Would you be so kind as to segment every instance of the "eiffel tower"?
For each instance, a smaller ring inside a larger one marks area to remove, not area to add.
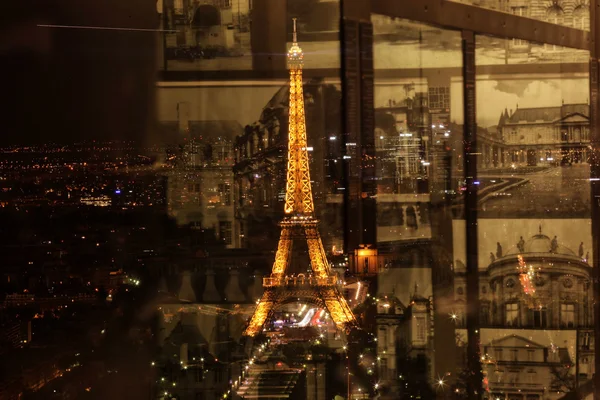
[[[289,108],[288,151],[286,193],[284,211],[285,215],[280,224],[281,233],[271,275],[263,279],[264,292],[244,333],[248,336],[254,336],[261,332],[264,324],[276,306],[303,299],[328,310],[331,317],[338,329],[349,330],[356,326],[356,320],[350,308],[338,288],[336,275],[331,273],[318,229],[319,221],[315,218],[308,158],[302,78],[303,53],[297,42],[296,19],[294,19],[293,43],[287,54],[287,64],[290,71]],[[288,275],[292,261],[292,248],[294,241],[306,241],[312,274],[307,276],[300,274],[293,276]]]

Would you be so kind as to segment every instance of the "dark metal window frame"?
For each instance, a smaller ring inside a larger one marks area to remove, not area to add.
[[[465,31],[471,31],[477,34],[492,35],[500,38],[515,39],[521,39],[534,42],[546,43],[578,49],[590,50],[592,41],[591,33],[573,28],[554,24],[538,20],[475,6],[444,0],[393,0],[372,0],[371,9],[372,13],[422,22],[450,29]]]

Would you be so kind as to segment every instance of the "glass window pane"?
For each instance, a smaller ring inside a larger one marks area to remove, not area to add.
[[[508,39],[498,38],[490,36],[478,35],[476,40],[477,44],[476,61],[482,75],[485,70],[481,69],[485,65],[509,65],[520,64],[539,65],[539,68],[552,68],[549,66],[544,66],[544,64],[569,64],[566,68],[585,73],[584,65],[588,62],[589,54],[587,50],[574,49],[551,44],[539,43],[530,42],[522,39]]]
[[[339,31],[340,0],[305,1],[301,0],[284,0],[277,2],[266,0],[212,0],[199,3],[186,0],[159,1],[163,32],[161,36],[160,55],[162,59],[161,68],[168,71],[212,71],[216,72],[261,70],[282,67],[284,62],[283,54],[291,44],[292,34],[292,18],[298,18],[297,29],[305,54],[313,56],[305,58],[305,69],[340,68]]]
[[[300,298],[290,298],[276,305],[252,346],[242,334],[264,292],[263,279],[278,279],[272,272],[280,236],[287,237],[280,224],[285,219],[284,206],[286,199],[289,138],[306,134],[306,144],[301,147],[308,157],[309,176],[316,219],[322,221],[318,232],[333,272],[345,276],[348,258],[343,255],[343,208],[344,172],[342,167],[341,100],[339,69],[339,34],[333,30],[339,23],[339,13],[326,17],[328,10],[335,10],[339,2],[312,2],[317,11],[300,2],[289,1],[288,14],[298,19],[298,43],[304,55],[304,69],[293,68],[291,79],[240,80],[189,82],[159,82],[157,89],[158,128],[167,150],[167,212],[181,231],[190,225],[198,241],[189,245],[185,242],[171,245],[191,257],[193,265],[171,266],[175,270],[165,277],[165,296],[174,295],[175,308],[163,304],[160,315],[161,347],[156,364],[170,386],[168,393],[186,393],[189,382],[186,372],[169,376],[173,368],[201,369],[193,375],[197,391],[221,398],[230,390],[243,390],[249,379],[261,380],[262,369],[252,366],[272,336],[274,347],[288,355],[290,364],[307,362],[307,357],[318,344],[330,346],[332,352],[341,351],[344,338],[336,329],[324,303],[313,293]],[[310,261],[307,239],[293,230],[294,241],[282,282],[308,289],[316,273]],[[283,376],[272,371],[275,378],[291,379],[290,388],[300,384],[298,371],[286,367]],[[289,348],[274,340],[285,333],[293,338]],[[306,69],[328,70],[303,75],[299,80],[295,77]],[[331,274],[331,280],[345,293],[344,285]],[[306,339],[306,346],[295,347],[299,339]],[[298,169],[307,167],[294,157]],[[163,391],[164,385],[157,381],[156,388]],[[190,301],[180,307],[180,300]],[[228,66],[216,65],[222,71]],[[302,212],[295,209],[294,216]]]
[[[161,26],[165,32],[162,36],[162,44],[164,61],[163,66],[169,71],[201,71],[252,70],[252,8],[253,2],[249,0],[214,0],[200,3],[187,0],[163,0],[158,3],[162,5]]]
[[[430,379],[427,371],[435,371],[435,375],[443,377],[456,368],[455,336],[453,330],[463,322],[464,314],[453,303],[453,279],[451,269],[452,235],[452,206],[460,197],[460,188],[463,184],[462,151],[463,130],[462,47],[461,33],[411,21],[373,15],[374,35],[375,97],[375,129],[377,193],[377,244],[380,269],[377,279],[377,300],[384,303],[383,314],[387,305],[395,304],[402,314],[393,324],[398,327],[396,356],[401,360],[398,364],[388,364],[387,379],[380,384],[391,387],[390,396],[433,396],[433,392],[422,392],[436,386]],[[382,346],[382,330],[378,338],[378,353],[382,358],[391,352],[390,346]],[[420,356],[410,348],[419,348]],[[388,324],[382,315],[381,325]]]
[[[493,53],[494,45],[503,52],[515,45],[515,41],[478,36],[476,93],[477,97],[478,238],[478,261],[481,305],[487,309],[487,317],[481,320],[481,346],[486,390],[511,398],[526,390],[540,394],[547,388],[562,392],[572,392],[579,383],[583,388],[592,377],[589,369],[577,367],[590,351],[581,344],[584,333],[593,328],[591,278],[592,242],[591,227],[589,147],[590,114],[587,63],[572,64],[571,49],[560,49],[561,55],[553,61],[532,58],[517,65],[491,65],[486,56]],[[458,264],[464,259],[464,244],[459,239],[454,254]],[[455,221],[455,233],[465,232],[462,221]],[[520,46],[531,49],[543,45],[520,42]],[[527,366],[533,368],[525,374],[511,373]],[[463,287],[462,278],[457,278],[456,284]],[[499,373],[499,361],[506,372]]]

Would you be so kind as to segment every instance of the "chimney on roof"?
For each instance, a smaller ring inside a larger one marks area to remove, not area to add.
[[[513,111],[511,108],[510,111],[509,117],[512,117],[513,113]]]
[[[226,300],[230,302],[236,303],[240,303],[245,301],[245,296],[242,291],[240,287],[239,276],[240,274],[238,270],[234,269],[229,271],[229,280],[225,288]]]
[[[205,286],[203,294],[203,298],[202,300],[206,303],[215,303],[221,301],[221,297],[216,287],[215,280],[215,272],[211,269],[206,270],[206,279]]]
[[[179,292],[179,296],[178,296],[180,300],[185,300],[194,303],[198,300],[197,299],[195,293],[192,286],[192,275],[190,271],[184,271],[181,286]]]

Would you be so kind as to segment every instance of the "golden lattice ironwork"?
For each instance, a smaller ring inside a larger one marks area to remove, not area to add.
[[[285,205],[284,210],[287,215],[293,213],[311,215],[314,209],[310,178],[309,164],[307,146],[307,139],[305,122],[301,64],[297,64],[298,67],[290,71],[289,117],[288,140],[288,156],[286,190]]]
[[[339,289],[337,277],[331,273],[319,232],[318,223],[314,215],[314,206],[310,176],[304,105],[302,77],[303,53],[297,42],[296,23],[294,18],[294,30],[293,43],[288,52],[287,58],[290,71],[289,100],[288,155],[285,205],[284,207],[285,217],[280,224],[281,232],[271,276],[264,279],[263,286],[265,290],[245,331],[245,335],[252,336],[258,334],[275,306],[287,302],[291,299],[308,298],[314,303],[326,307],[338,329],[347,329],[356,325],[356,320],[348,304]],[[310,262],[314,277],[289,277],[285,275],[290,266],[293,241],[299,238],[306,240]]]

